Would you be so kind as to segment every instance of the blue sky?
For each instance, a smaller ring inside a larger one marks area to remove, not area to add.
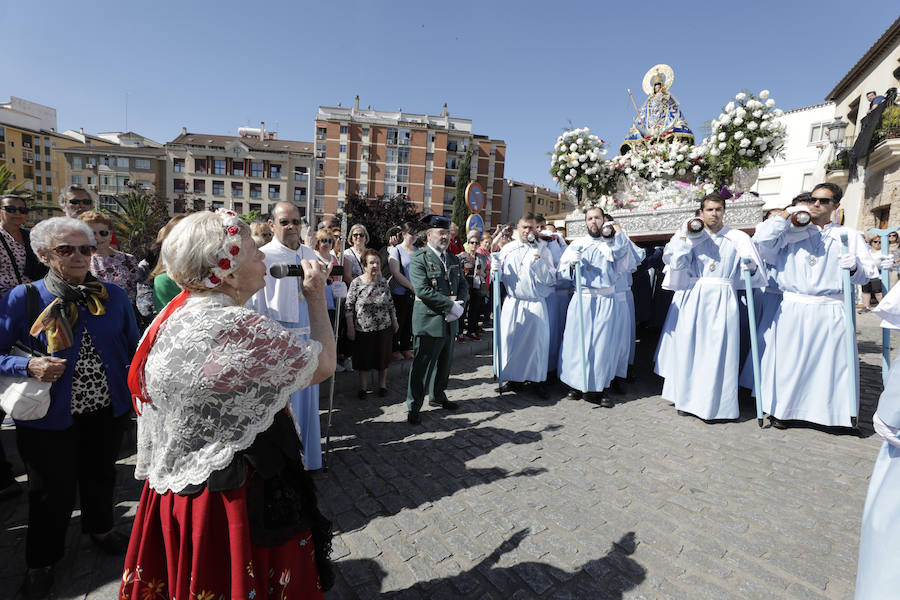
[[[363,107],[436,114],[447,101],[451,115],[472,118],[475,132],[507,140],[507,177],[551,186],[547,153],[564,127],[587,126],[607,141],[612,157],[635,114],[625,90],[630,87],[640,105],[642,75],[655,63],[671,64],[677,77],[672,90],[695,133],[739,90],[768,88],[783,110],[818,103],[898,15],[890,2],[689,2],[502,2],[498,1],[414,2],[400,1],[282,2],[76,2],[0,0],[5,26],[0,71],[0,101],[14,95],[57,108],[59,129],[84,127],[89,133],[125,128],[125,92],[129,92],[128,127],[163,143],[175,138],[184,125],[189,131],[236,135],[237,126],[264,121],[284,139],[312,140],[317,105],[350,105],[359,93]]]

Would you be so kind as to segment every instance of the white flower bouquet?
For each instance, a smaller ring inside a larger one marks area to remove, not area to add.
[[[597,136],[590,133],[587,127],[568,131],[558,137],[551,155],[550,173],[555,181],[564,189],[581,189],[586,192],[591,193],[595,184],[594,178],[602,168],[603,159],[607,152],[604,141]]]

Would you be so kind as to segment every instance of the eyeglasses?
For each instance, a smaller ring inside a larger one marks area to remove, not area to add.
[[[17,213],[25,215],[29,213],[29,207],[20,207],[5,205],[1,207],[5,212],[12,213]]]
[[[52,249],[52,251],[61,257],[70,257],[77,251],[84,256],[90,256],[95,249],[96,251],[96,246],[84,245],[80,246],[66,245],[61,245]]]
[[[298,226],[302,223],[300,219],[294,219],[290,220],[286,219],[283,219],[279,220],[279,225],[283,227],[293,224],[294,226]]]
[[[68,203],[73,206],[82,205],[88,206],[92,205],[92,199],[68,199]]]
[[[110,235],[110,231],[108,230],[98,230],[94,232],[102,237],[106,237]]]
[[[813,204],[817,202],[822,205],[827,205],[833,203],[833,198],[810,197],[809,204]]]
[[[334,243],[334,239],[328,238],[323,238],[319,240],[321,244],[322,243],[328,244],[332,244]]]
[[[364,233],[358,232],[356,232],[352,234],[352,237],[366,237]]]

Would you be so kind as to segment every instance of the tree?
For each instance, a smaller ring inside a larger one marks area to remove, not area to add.
[[[166,199],[157,193],[150,194],[137,189],[133,189],[125,194],[113,198],[119,210],[100,209],[112,220],[112,227],[116,234],[122,251],[133,254],[140,260],[146,257],[150,246],[154,242],[159,231],[169,221],[168,206]]]
[[[344,207],[344,211],[348,217],[348,228],[353,225],[359,223],[363,224],[369,233],[369,247],[379,249],[387,244],[386,233],[392,227],[397,226],[407,221],[416,222],[420,220],[422,215],[404,195],[397,195],[386,201],[384,195],[376,199],[368,199],[359,195],[347,197]]]
[[[471,161],[473,150],[471,145],[467,150],[462,162],[459,167],[452,216],[452,221],[458,226],[461,231],[465,231],[465,222],[470,213],[469,208],[466,202],[465,193],[467,187],[471,180]]]
[[[7,164],[5,163],[0,164],[0,195],[13,194],[28,198],[32,195],[32,191],[23,189],[24,181],[14,184],[14,174]]]

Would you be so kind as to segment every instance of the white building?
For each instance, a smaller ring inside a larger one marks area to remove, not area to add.
[[[772,162],[760,170],[757,182],[752,189],[765,201],[764,209],[787,207],[793,198],[802,191],[811,191],[814,185],[824,180],[824,164],[831,159],[831,146],[828,142],[827,125],[834,121],[835,105],[831,102],[817,104],[786,111],[779,120],[786,127],[786,136],[784,156]]]

